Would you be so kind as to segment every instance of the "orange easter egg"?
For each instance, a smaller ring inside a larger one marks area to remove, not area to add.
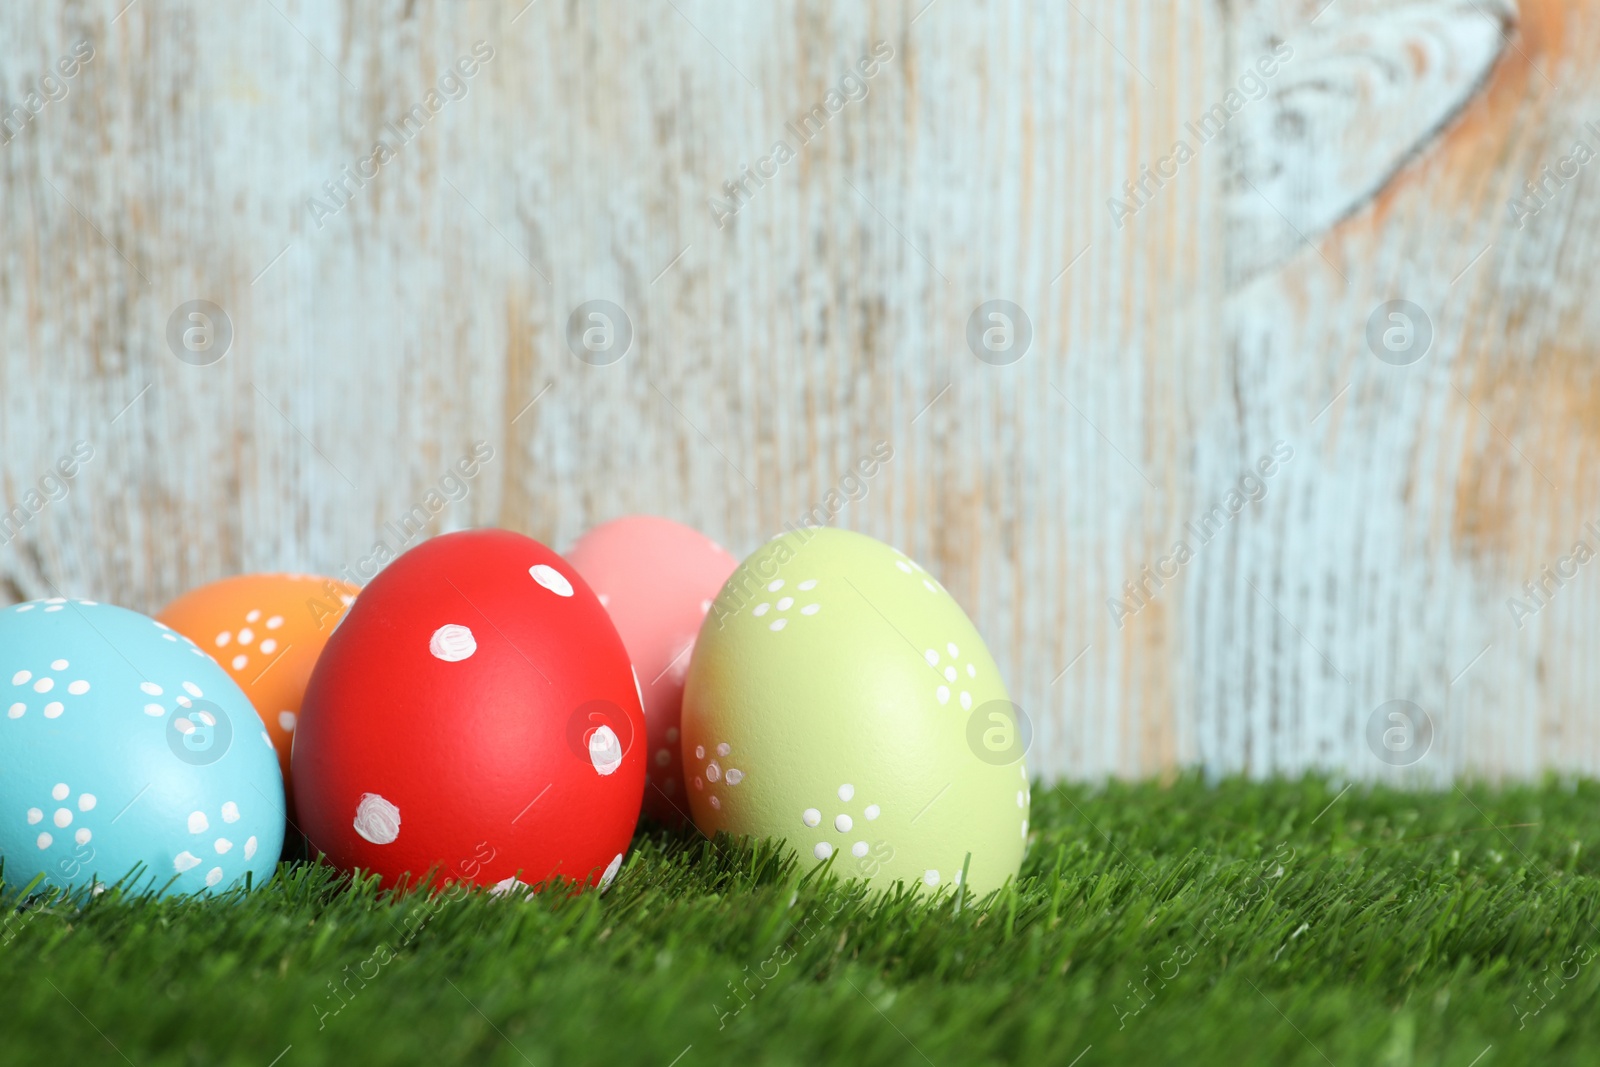
[[[294,574],[251,574],[227,578],[190,590],[166,606],[156,618],[195,642],[221,665],[252,701],[276,749],[283,775],[290,819],[295,816],[290,771],[291,741],[309,678],[326,642],[361,588],[336,579]]]

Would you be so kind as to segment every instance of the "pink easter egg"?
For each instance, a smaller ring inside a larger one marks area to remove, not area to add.
[[[647,731],[647,783],[643,811],[669,826],[680,826],[689,820],[679,734],[683,690],[696,638],[717,594],[740,562],[720,545],[694,529],[659,516],[633,515],[612,520],[586,532],[564,556],[597,594],[621,636],[639,679]]]

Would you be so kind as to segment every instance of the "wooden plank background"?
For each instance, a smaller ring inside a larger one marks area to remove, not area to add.
[[[872,3],[557,2],[91,0],[0,6],[0,504],[16,518],[0,537],[0,599],[73,592],[152,611],[189,586],[238,570],[362,571],[376,541],[481,440],[495,455],[431,520],[430,531],[502,524],[563,548],[592,523],[636,510],[675,516],[744,554],[819,503],[880,440],[895,456],[832,520],[895,543],[935,570],[974,618],[1038,729],[1031,767],[1046,777],[1327,770],[1419,783],[1598,769],[1600,564],[1561,563],[1580,539],[1600,549],[1600,400],[1594,168],[1571,160],[1576,141],[1600,151],[1599,10],[1573,0],[1077,0],[1064,4],[924,0]],[[568,317],[591,299],[624,308],[633,337],[622,359],[596,366],[568,349]],[[175,308],[211,300],[233,328],[226,357],[206,367],[180,361],[166,339]],[[980,362],[968,344],[968,318],[991,299],[1023,308],[1032,340],[1015,362]],[[1378,759],[1368,723],[1392,699],[1415,701],[1434,727],[1425,755]],[[1406,366],[1376,358],[1367,324],[1392,299],[1415,304],[1426,353]],[[1277,444],[1292,453],[1204,543],[1191,531]],[[1548,565],[1570,574],[1535,612],[1507,607]],[[94,453],[69,480],[49,474],[79,441]],[[806,141],[789,126],[820,107],[827,121]],[[390,129],[419,103],[414,137]],[[1185,539],[1193,558],[1162,562]]]

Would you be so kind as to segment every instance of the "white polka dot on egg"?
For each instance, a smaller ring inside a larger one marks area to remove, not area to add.
[[[529,568],[529,573],[539,585],[561,597],[568,598],[573,597],[573,588],[567,578],[554,568],[545,564],[537,564]]]
[[[429,651],[436,659],[451,663],[463,661],[474,655],[477,650],[477,644],[473,632],[466,626],[452,623],[441,626],[432,634],[429,644]]]
[[[600,776],[608,776],[613,773],[621,766],[623,754],[619,738],[609,726],[602,725],[591,734],[588,743],[588,747],[591,764]]]
[[[602,891],[610,887],[619,872],[623,859],[622,853],[617,853],[605,869],[600,878],[599,887]]]
[[[353,825],[357,834],[373,844],[386,845],[398,839],[401,827],[401,813],[397,806],[380,795],[373,793],[364,793],[359,799]]]

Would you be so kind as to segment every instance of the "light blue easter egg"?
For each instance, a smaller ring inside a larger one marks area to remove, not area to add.
[[[137,888],[153,887],[172,894],[218,891],[242,882],[248,872],[258,886],[272,876],[284,837],[284,789],[275,750],[248,698],[219,665],[189,640],[143,614],[90,601],[55,598],[0,609],[0,854],[8,887],[23,887],[42,874],[41,890],[113,884],[143,865]]]

